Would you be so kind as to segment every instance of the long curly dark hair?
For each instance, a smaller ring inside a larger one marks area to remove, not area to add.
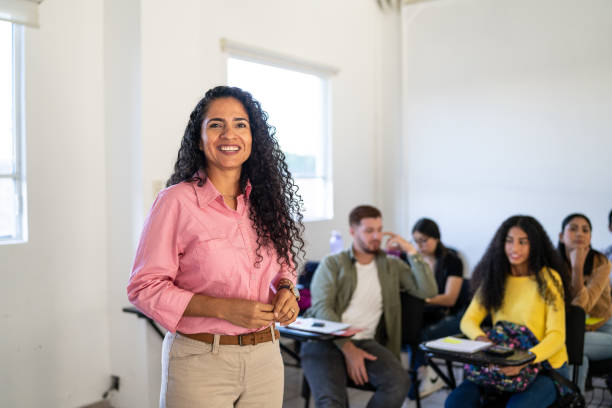
[[[584,276],[588,276],[592,274],[594,262],[597,257],[601,257],[605,258],[605,256],[599,252],[595,250],[589,245],[589,251],[585,259],[583,267],[583,272]],[[561,234],[563,234],[566,226],[575,218],[582,218],[586,221],[589,226],[589,230],[592,231],[592,225],[590,219],[586,215],[579,213],[572,213],[565,217],[562,222],[561,229]],[[567,256],[565,244],[559,240],[558,243],[557,248],[561,257],[565,263],[567,267],[571,270],[571,265],[570,261]]]
[[[261,249],[272,245],[276,251],[277,261],[282,266],[297,265],[299,257],[304,255],[302,201],[287,165],[284,154],[281,150],[275,137],[276,129],[267,123],[268,115],[263,111],[259,102],[253,98],[251,94],[236,87],[218,86],[207,91],[205,95],[197,104],[191,114],[182,139],[173,173],[167,182],[166,187],[182,182],[197,182],[200,187],[207,181],[195,175],[199,170],[204,175],[207,165],[207,160],[200,148],[202,125],[208,109],[213,101],[222,98],[234,98],[241,102],[247,112],[252,135],[252,148],[250,156],[243,164],[239,183],[240,191],[244,192],[248,181],[252,185],[249,197],[250,209],[249,217],[257,233],[256,266],[262,261]]]
[[[555,279],[551,279],[558,292],[563,294],[565,303],[569,302],[569,276],[566,267],[554,247],[550,239],[539,222],[531,216],[517,215],[506,219],[496,232],[484,255],[474,269],[471,281],[472,289],[476,291],[483,306],[490,312],[498,310],[502,306],[507,278],[511,273],[511,267],[505,251],[505,243],[509,230],[513,227],[519,227],[527,234],[530,246],[529,251],[528,266],[530,273],[534,274],[538,287],[538,291],[547,304],[554,304],[556,294],[547,286],[545,274],[550,274],[549,268],[555,270],[561,277],[561,284]]]

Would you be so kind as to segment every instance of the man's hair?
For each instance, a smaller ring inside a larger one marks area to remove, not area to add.
[[[349,217],[349,226],[359,225],[363,218],[378,218],[382,217],[381,211],[372,206],[368,205],[361,205],[356,207],[350,212]]]
[[[612,210],[611,210],[608,217],[609,219],[609,225],[612,225]]]

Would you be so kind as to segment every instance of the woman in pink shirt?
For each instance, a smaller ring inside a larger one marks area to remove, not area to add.
[[[275,322],[286,325],[294,321],[298,313],[295,284],[295,258],[303,252],[300,200],[281,151],[259,103],[239,88],[221,86],[209,90],[190,115],[172,175],[165,190],[160,192],[145,222],[128,287],[128,297],[133,304],[168,330],[163,344],[160,407],[268,406],[281,407],[283,392],[283,366],[278,344],[278,332],[274,327]]]

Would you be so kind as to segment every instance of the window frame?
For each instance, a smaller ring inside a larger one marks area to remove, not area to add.
[[[326,200],[325,207],[325,215],[321,217],[304,217],[304,222],[312,222],[333,220],[334,214],[334,195],[332,159],[332,86],[331,81],[333,76],[337,74],[338,70],[332,67],[315,63],[270,51],[238,43],[225,39],[221,39],[221,48],[226,53],[225,64],[225,83],[228,84],[228,73],[229,59],[236,59],[244,61],[316,76],[321,79],[323,88],[323,103],[322,107],[324,125],[322,131],[324,151],[322,155],[322,176],[299,177],[293,176],[294,180],[321,179],[324,183]]]
[[[12,27],[12,61],[13,113],[12,117],[13,125],[13,146],[14,150],[13,155],[14,159],[12,171],[7,173],[0,173],[0,178],[7,179],[11,179],[14,181],[17,204],[17,211],[15,215],[16,221],[16,228],[14,236],[0,236],[0,245],[7,244],[25,243],[28,239],[26,185],[26,164],[25,134],[24,75],[24,27],[19,24],[11,23]]]

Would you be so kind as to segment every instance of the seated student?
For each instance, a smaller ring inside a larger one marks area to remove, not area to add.
[[[347,376],[358,385],[369,383],[377,389],[367,407],[401,407],[408,391],[409,379],[399,360],[401,344],[401,313],[400,288],[419,298],[432,297],[438,292],[434,277],[429,267],[411,244],[398,235],[388,232],[382,233],[382,217],[379,210],[370,206],[358,206],[350,212],[349,221],[353,243],[351,248],[323,259],[314,275],[311,285],[312,305],[306,316],[347,323],[363,330],[350,339],[346,338],[333,341],[314,341],[303,344],[301,352],[301,365],[312,392],[317,407],[345,407],[347,403],[346,386]],[[388,247],[396,247],[408,253],[409,264],[380,250],[382,238],[389,235]]]
[[[565,295],[568,284],[564,266],[547,235],[538,221],[529,216],[513,216],[502,223],[478,265],[474,269],[472,280],[476,293],[461,321],[461,330],[471,339],[489,341],[480,324],[490,312],[494,324],[501,320],[524,326],[534,334],[540,343],[529,349],[536,357],[533,364],[545,361],[567,378],[568,371],[565,341]],[[557,396],[555,385],[549,377],[539,373],[535,379],[524,391],[511,394],[506,407],[547,407],[555,401]],[[444,407],[481,407],[481,393],[486,388],[466,379],[448,396]],[[508,376],[516,376],[527,365],[515,367],[492,367]]]
[[[583,363],[579,370],[579,386],[583,393],[590,360],[598,360],[612,358],[612,306],[610,282],[608,278],[610,271],[610,263],[604,255],[590,248],[592,226],[590,220],[583,214],[574,213],[567,216],[563,221],[558,246],[559,252],[571,270],[571,290],[572,304],[582,307],[587,315]]]
[[[413,240],[418,245],[418,250],[433,271],[438,288],[438,294],[425,299],[426,305],[424,316],[424,328],[421,334],[421,341],[425,341],[455,334],[460,331],[459,323],[468,301],[458,301],[463,281],[463,264],[455,250],[446,247],[440,240],[441,236],[438,225],[433,220],[426,218],[421,218],[415,224],[412,230]],[[421,397],[431,394],[444,385],[432,369],[425,365],[425,357],[421,349],[411,350],[415,354],[412,360],[414,365],[413,369],[418,369],[421,380],[419,391]],[[413,383],[409,395],[414,400],[416,391]]]
[[[612,244],[611,244],[603,251],[604,255],[612,262]],[[612,232],[612,210],[611,210],[608,217],[608,227],[610,232]],[[612,280],[612,273],[610,276],[611,282]]]

